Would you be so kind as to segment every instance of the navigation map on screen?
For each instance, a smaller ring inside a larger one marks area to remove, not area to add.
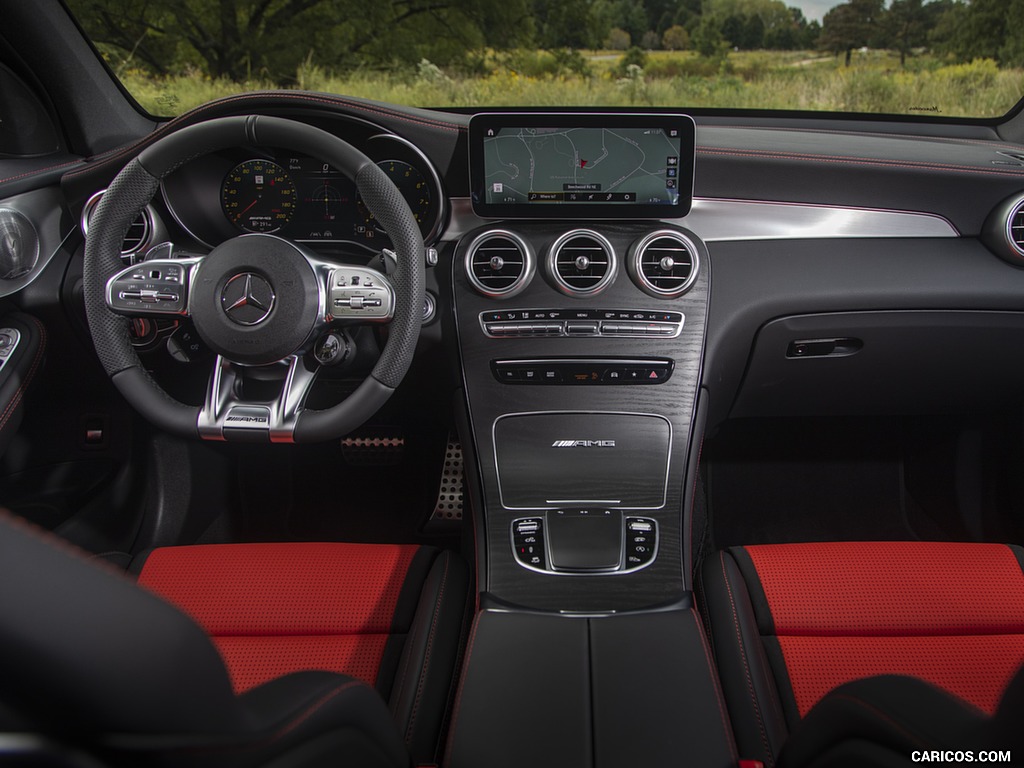
[[[603,128],[591,127],[558,128],[554,127],[503,127],[488,129],[483,137],[485,198],[488,204],[565,203],[580,205],[674,205],[679,201],[681,142],[678,129],[630,127]]]

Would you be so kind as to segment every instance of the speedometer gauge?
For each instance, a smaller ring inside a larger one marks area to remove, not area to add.
[[[380,167],[396,186],[401,194],[408,204],[415,220],[422,230],[430,215],[431,207],[431,197],[430,186],[420,171],[408,163],[396,160],[386,160],[376,163]],[[379,231],[383,231],[360,199],[359,206],[365,217],[366,224],[375,228]]]
[[[289,223],[294,215],[297,195],[295,185],[283,167],[271,161],[255,159],[241,163],[230,171],[223,182],[221,199],[224,213],[230,222],[243,231],[252,232],[274,232]]]

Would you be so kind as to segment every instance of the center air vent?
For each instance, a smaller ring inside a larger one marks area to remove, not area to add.
[[[580,229],[565,233],[552,244],[548,257],[548,269],[557,286],[565,293],[576,296],[593,295],[599,293],[614,280],[616,269],[616,259],[613,247],[605,237],[593,231]]]
[[[535,264],[530,246],[519,236],[507,230],[491,230],[480,235],[470,244],[466,256],[466,272],[471,282],[482,294],[495,298],[506,298],[516,295],[526,287],[532,276]]]
[[[155,231],[155,219],[152,209],[147,205],[131,223],[124,237],[121,248],[122,260],[131,265],[137,261],[136,257],[152,245]],[[90,221],[105,190],[101,190],[90,197],[83,208],[81,223],[83,234],[88,235]]]
[[[698,274],[698,258],[696,246],[683,234],[670,230],[663,230],[648,234],[634,245],[628,265],[629,272],[637,286],[650,295],[663,298],[672,298],[680,296],[692,286]]]

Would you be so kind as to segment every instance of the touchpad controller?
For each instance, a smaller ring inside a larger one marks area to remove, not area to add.
[[[574,509],[570,510],[550,510],[535,516],[512,521],[511,540],[514,555],[519,564],[531,570],[553,573],[588,575],[619,574],[637,570],[651,563],[656,558],[658,538],[656,522],[653,518],[627,515],[618,510],[596,509]]]

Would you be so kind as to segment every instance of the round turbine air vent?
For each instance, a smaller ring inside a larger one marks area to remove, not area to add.
[[[130,264],[136,262],[136,257],[152,245],[155,231],[155,215],[148,204],[133,221],[125,234],[121,249],[122,260]],[[84,206],[80,222],[83,234],[88,235],[89,223],[94,212],[105,190],[101,190],[90,197]]]
[[[25,276],[35,268],[40,254],[40,243],[38,233],[32,222],[18,211],[6,208],[0,208],[0,281],[14,280]]]
[[[599,293],[614,280],[617,264],[614,249],[606,238],[595,231],[580,229],[565,233],[552,244],[548,256],[548,270],[560,290],[572,296],[587,296]]]
[[[532,277],[535,263],[531,248],[521,237],[507,230],[491,230],[480,235],[470,244],[465,257],[466,272],[471,282],[480,293],[493,298],[506,298],[516,295],[526,287]]]
[[[1014,248],[1021,257],[1024,257],[1024,199],[1012,208],[1007,220],[1006,232],[1008,240],[1012,248]]]
[[[699,266],[697,248],[691,240],[680,233],[670,230],[661,230],[648,234],[634,245],[628,265],[631,276],[639,288],[650,295],[662,298],[675,298],[687,291],[696,280]]]

